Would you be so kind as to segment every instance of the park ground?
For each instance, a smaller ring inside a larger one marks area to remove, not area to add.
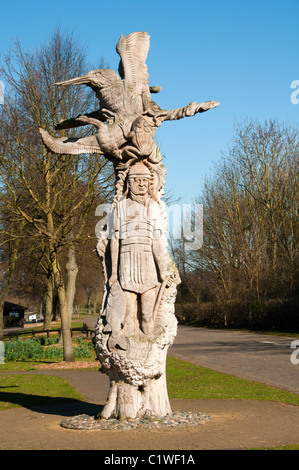
[[[181,383],[181,395],[172,392],[172,382],[175,378],[170,375],[169,391],[173,411],[177,410],[201,412],[210,416],[210,421],[197,427],[192,427],[158,430],[102,430],[86,431],[63,429],[59,423],[66,417],[85,413],[89,415],[95,414],[105,402],[109,386],[108,378],[98,371],[98,361],[77,361],[71,369],[69,365],[55,363],[39,366],[37,370],[18,372],[12,372],[13,376],[28,374],[37,378],[41,376],[59,377],[66,380],[76,390],[79,395],[65,403],[49,398],[48,402],[37,405],[31,402],[24,405],[24,395],[15,398],[19,406],[0,411],[1,424],[0,433],[0,450],[100,450],[104,452],[103,456],[114,451],[186,451],[195,452],[201,450],[234,450],[278,448],[283,449],[298,449],[299,435],[299,408],[297,399],[293,402],[282,397],[275,399],[274,395],[265,395],[258,398],[258,388],[254,398],[236,398],[234,380],[228,374],[221,374],[226,380],[226,390],[229,386],[227,380],[231,380],[232,395],[214,397],[216,392],[209,398],[195,398],[189,393],[189,398],[175,398],[184,396],[184,384]],[[197,383],[199,376],[190,375],[195,371],[205,371],[194,365],[188,369],[189,379],[184,383],[187,389],[192,390],[192,382]],[[3,377],[10,372],[5,370]]]

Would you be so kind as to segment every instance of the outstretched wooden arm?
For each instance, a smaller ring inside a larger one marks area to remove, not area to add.
[[[220,105],[220,103],[216,101],[209,101],[203,102],[199,104],[195,101],[184,107],[171,110],[164,110],[155,114],[154,119],[157,126],[161,125],[163,121],[172,120],[178,120],[186,117],[193,116],[198,113],[204,112],[214,108]]]

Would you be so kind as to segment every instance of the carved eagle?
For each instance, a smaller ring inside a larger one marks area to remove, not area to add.
[[[150,35],[146,32],[134,32],[126,36],[121,35],[116,46],[116,50],[120,57],[119,70],[119,76],[115,71],[107,69],[99,69],[93,70],[82,76],[55,84],[64,86],[85,84],[94,91],[99,101],[100,108],[96,111],[65,120],[55,126],[56,130],[68,129],[86,125],[92,125],[96,127],[97,131],[95,135],[83,138],[53,138],[47,131],[39,129],[45,146],[55,153],[76,155],[87,153],[101,154],[115,163],[122,159],[127,160],[132,152],[136,158],[148,156],[143,145],[141,151],[134,139],[134,133],[137,129],[140,119],[145,121],[142,128],[152,127],[153,133],[152,138],[156,129],[163,121],[181,119],[187,116],[193,116],[197,113],[204,112],[219,105],[217,101],[209,101],[198,104],[194,101],[182,108],[171,110],[161,110],[157,104],[151,99],[151,94],[161,91],[160,87],[149,87],[146,60],[150,43]]]
[[[124,37],[122,34],[115,48],[121,58],[119,66],[119,76],[115,71],[107,69],[99,69],[93,70],[82,76],[65,81],[56,83],[56,85],[66,86],[83,84],[91,88],[95,93],[99,101],[100,107],[97,111],[63,121],[56,126],[56,130],[67,129],[91,124],[98,128],[98,134],[83,138],[53,138],[47,131],[40,129],[41,136],[46,146],[54,153],[78,154],[85,153],[109,154],[117,159],[116,147],[123,145],[126,141],[122,130],[113,128],[113,132],[103,128],[117,120],[120,124],[124,121],[129,122],[128,127],[138,116],[142,115],[151,101],[147,67],[145,63],[148,53],[150,42],[150,37],[147,32],[135,32]]]
[[[100,109],[104,110],[114,114],[126,114],[134,112],[139,114],[144,111],[143,101],[147,102],[150,98],[150,91],[148,83],[148,78],[147,67],[145,63],[148,54],[149,46],[149,35],[145,32],[136,32],[124,37],[122,34],[116,46],[116,50],[121,58],[119,66],[119,76],[115,71],[107,69],[99,69],[93,70],[85,75],[66,81],[55,83],[63,86],[84,84],[90,87],[95,93],[100,102]]]

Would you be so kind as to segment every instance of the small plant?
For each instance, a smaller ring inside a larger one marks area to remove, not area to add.
[[[63,349],[55,346],[50,348],[45,348],[43,351],[43,355],[38,359],[61,359],[63,356]]]
[[[80,358],[85,357],[91,357],[93,348],[93,346],[91,342],[86,343],[83,337],[78,337],[77,339],[78,345],[74,347],[74,357]]]
[[[58,343],[59,337],[57,336],[51,336],[47,338],[46,336],[42,336],[38,337],[38,340],[42,346],[46,346],[56,344]]]

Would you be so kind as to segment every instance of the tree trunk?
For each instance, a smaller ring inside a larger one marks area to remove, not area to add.
[[[177,321],[173,312],[173,303],[175,298],[176,286],[171,286],[163,301],[163,305],[156,318],[154,332],[150,335],[145,335],[140,330],[131,335],[124,337],[120,348],[109,349],[109,335],[106,331],[104,317],[100,316],[95,331],[95,349],[102,366],[102,370],[110,377],[110,388],[106,403],[98,418],[111,418],[124,419],[148,416],[160,418],[172,413],[168,397],[166,381],[166,360],[168,349],[174,341],[177,331]]]
[[[4,319],[3,315],[4,303],[4,296],[3,299],[0,300],[0,340],[3,340],[4,330]]]
[[[141,417],[145,416],[150,417],[162,417],[172,413],[167,392],[166,377],[166,360],[168,347],[172,340],[173,336],[169,336],[165,333],[159,336],[163,347],[157,347],[155,338],[147,339],[143,336],[136,335],[128,339],[126,351],[118,351],[112,360],[113,366],[105,370],[105,360],[102,366],[105,371],[109,376],[110,380],[110,388],[105,406],[98,417],[107,419],[111,418],[124,419]],[[173,318],[172,326],[173,332],[176,331],[176,320]]]
[[[17,239],[15,244],[11,245],[10,258],[9,266],[7,271],[5,274],[0,295],[0,340],[4,339],[3,338],[4,322],[3,314],[5,299],[5,297],[9,290],[10,285],[12,281],[15,269],[17,258],[18,250],[20,242],[20,239]],[[24,223],[22,226],[23,227]]]
[[[44,313],[44,330],[47,330],[51,328],[51,323],[53,316],[53,281],[52,276],[50,273],[47,278],[46,289],[45,288],[44,301],[43,309]]]
[[[92,313],[92,303],[91,292],[88,292],[87,299],[87,311],[88,315],[91,315]]]
[[[153,378],[145,386],[135,386],[120,379],[112,380],[110,384],[110,388],[107,401],[99,417],[107,419],[111,418],[124,419],[141,417],[145,416],[152,417],[162,417],[172,413],[168,397],[166,382],[166,377],[165,373],[158,378]]]
[[[54,290],[53,295],[53,308],[52,306],[53,313],[53,317],[55,322],[57,322],[59,320],[58,307],[58,295],[56,290]]]
[[[63,344],[63,351],[64,361],[70,362],[74,361],[74,358],[72,342],[70,326],[70,322],[68,312],[66,291],[64,285],[61,270],[55,249],[52,249],[51,254],[51,259],[54,278],[59,300],[60,307],[61,321],[61,332]]]
[[[66,291],[67,301],[67,305],[69,320],[71,322],[73,311],[74,300],[76,289],[76,280],[78,272],[78,267],[76,261],[76,252],[74,244],[70,244],[68,252],[68,261],[66,265],[67,271],[67,287]]]

